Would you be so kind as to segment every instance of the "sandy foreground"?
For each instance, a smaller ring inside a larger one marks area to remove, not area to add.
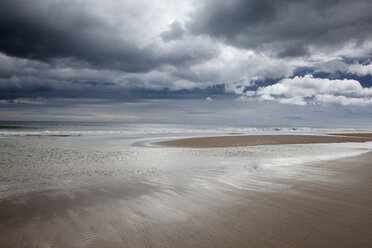
[[[153,143],[154,145],[174,147],[203,148],[213,148],[232,147],[247,146],[268,145],[291,144],[303,144],[326,143],[362,142],[372,141],[372,134],[355,133],[357,134],[336,134],[320,136],[321,135],[257,135],[235,136],[200,137],[162,141]]]
[[[0,199],[0,247],[372,247],[372,151],[361,155],[334,160],[314,162],[294,165],[291,171],[281,174],[251,173],[255,180],[247,180],[242,184],[237,184],[219,181],[217,176],[205,174],[194,174],[192,182],[183,183],[170,181],[173,177],[160,178],[157,183],[135,178],[118,183],[83,187],[73,192],[53,189]],[[339,137],[323,136],[332,140],[351,139],[360,142],[366,138]],[[309,140],[319,143],[319,136],[301,138],[312,144]],[[176,180],[181,181],[186,178],[181,170],[181,176]],[[272,136],[263,138],[259,142],[270,140]]]
[[[2,201],[0,205],[0,247],[7,247],[372,247],[372,152],[363,155],[345,159],[306,165],[308,173],[326,175],[315,180],[298,177],[281,179],[273,178],[270,183],[283,186],[280,190],[266,191],[256,191],[232,188],[225,188],[217,191],[176,189],[166,190],[139,183],[125,184],[115,190],[105,191],[97,189],[92,189],[76,194],[72,197],[47,192],[28,196],[17,200]]]

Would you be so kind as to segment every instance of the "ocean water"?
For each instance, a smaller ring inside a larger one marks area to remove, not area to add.
[[[0,199],[49,190],[65,192],[75,192],[84,188],[113,186],[128,182],[139,182],[165,189],[180,189],[189,190],[197,188],[228,188],[256,190],[279,190],[289,186],[269,183],[274,178],[283,178],[300,177],[304,179],[317,177],[317,180],[330,180],[328,176],[313,171],[313,167],[302,166],[308,163],[358,155],[370,151],[372,147],[371,143],[319,144],[303,145],[286,145],[247,147],[217,148],[206,149],[158,147],[150,144],[154,141],[183,137],[224,135],[231,134],[325,134],[331,132],[372,132],[372,128],[326,127],[260,126],[238,126],[159,124],[88,123],[66,122],[0,122]]]
[[[315,127],[307,126],[256,126],[212,125],[178,124],[153,124],[131,123],[89,122],[46,122],[7,121],[0,121],[0,136],[17,135],[17,136],[38,135],[48,136],[55,135],[83,136],[104,135],[126,135],[130,136],[137,135],[166,135],[171,134],[176,135],[205,134],[218,135],[231,133],[254,134],[270,134],[287,133],[310,134],[322,134],[330,132],[372,132],[372,127],[335,127],[319,126]]]

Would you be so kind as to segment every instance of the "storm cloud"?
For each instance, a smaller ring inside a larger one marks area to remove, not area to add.
[[[259,104],[276,103],[294,106],[333,105],[362,108],[371,105],[371,92],[372,64],[372,2],[367,0],[334,0],[330,1],[310,0],[230,0],[177,1],[167,0],[130,0],[124,1],[52,0],[48,1],[2,0],[0,6],[0,100],[4,100],[7,106],[20,101],[29,103],[29,99],[80,99],[104,100],[110,102],[137,102],[154,99],[192,99],[215,104],[220,100],[235,100]],[[304,96],[305,91],[313,94]],[[339,90],[334,92],[330,88]]]
[[[352,1],[348,0],[335,0],[329,1],[315,0],[280,0],[276,1],[264,0],[234,0],[230,1],[214,0],[207,0],[201,8],[195,11],[193,19],[188,25],[189,29],[195,34],[211,36],[238,47],[250,49],[258,49],[282,56],[302,56],[308,53],[308,49],[320,50],[324,49],[333,50],[351,44],[360,46],[371,38],[372,32],[372,3],[367,0]]]
[[[160,67],[164,65],[184,66],[188,63],[196,63],[201,60],[210,58],[210,54],[204,49],[197,50],[198,47],[189,47],[189,49],[180,49],[176,46],[164,48],[155,41],[145,40],[141,33],[147,32],[145,26],[146,18],[141,18],[142,12],[148,7],[143,3],[139,2],[138,6],[130,8],[133,3],[113,4],[113,7],[106,7],[106,12],[88,1],[40,1],[8,0],[10,1],[2,1],[0,20],[0,48],[3,53],[12,56],[48,62],[60,59],[67,59],[80,62],[82,67],[88,67],[119,70],[125,72],[146,72]],[[115,7],[119,7],[122,12],[118,13],[113,12]]]

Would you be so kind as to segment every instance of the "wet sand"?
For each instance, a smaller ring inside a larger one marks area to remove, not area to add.
[[[330,135],[341,136],[356,137],[372,138],[372,133],[331,133],[333,134],[328,134]]]
[[[133,181],[114,186],[87,188],[71,194],[60,194],[56,191],[37,192],[0,201],[0,247],[372,247],[372,152],[363,155],[330,161],[316,162],[297,166],[294,173],[286,177],[269,176],[261,178],[263,182],[272,185],[268,190],[254,190],[225,185],[215,180],[209,181],[208,187],[178,187],[167,184],[155,184]]]
[[[249,146],[268,145],[291,144],[304,144],[327,143],[361,142],[372,141],[372,134],[334,134],[329,136],[305,135],[257,135],[235,136],[200,137],[162,141],[153,143],[155,145],[173,147],[202,148],[213,148],[232,147]]]

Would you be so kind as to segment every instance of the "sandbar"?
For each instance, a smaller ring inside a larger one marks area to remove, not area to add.
[[[230,136],[203,137],[179,139],[156,142],[152,143],[152,144],[160,146],[176,147],[199,148],[218,148],[231,147],[250,146],[269,145],[292,144],[303,144],[326,143],[362,142],[372,141],[372,134],[334,134],[332,135],[258,135]]]

